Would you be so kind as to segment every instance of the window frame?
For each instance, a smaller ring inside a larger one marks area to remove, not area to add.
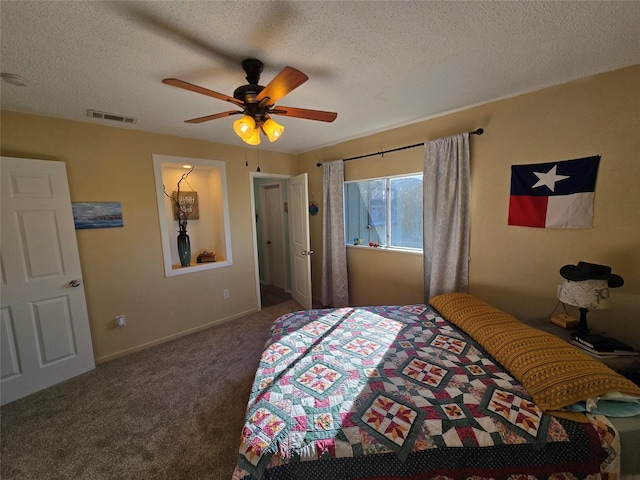
[[[355,180],[344,181],[343,190],[344,199],[343,211],[345,234],[345,243],[347,247],[360,248],[365,247],[370,248],[368,243],[360,244],[354,244],[353,241],[346,238],[348,229],[347,224],[347,197],[346,193],[347,185],[362,182],[368,182],[380,180],[384,180],[385,184],[384,188],[385,192],[385,245],[379,245],[375,250],[379,249],[387,251],[393,251],[423,255],[423,248],[410,247],[406,246],[397,246],[391,245],[392,238],[392,221],[391,216],[392,212],[391,203],[391,180],[398,179],[416,177],[420,177],[423,186],[424,188],[424,176],[422,171],[402,174],[367,178],[363,178]],[[367,210],[368,215],[370,220],[370,210]],[[422,213],[422,204],[420,208]]]

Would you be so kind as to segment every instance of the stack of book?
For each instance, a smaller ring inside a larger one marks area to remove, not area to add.
[[[636,351],[632,347],[617,340],[603,336],[597,335],[573,335],[571,343],[593,356],[600,358],[606,358],[620,356],[635,356],[640,355],[640,352]]]

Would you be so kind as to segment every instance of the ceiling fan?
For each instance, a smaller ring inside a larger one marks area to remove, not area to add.
[[[270,115],[279,115],[333,123],[338,113],[274,105],[284,96],[308,80],[308,76],[296,69],[288,66],[279,72],[265,87],[258,84],[264,65],[262,61],[254,58],[246,58],[241,63],[242,67],[246,74],[247,85],[243,85],[235,89],[233,97],[174,78],[163,79],[163,83],[228,102],[233,104],[241,109],[228,111],[196,118],[185,120],[186,123],[200,123],[239,114],[244,115],[234,122],[234,132],[246,143],[257,146],[260,142],[260,129],[272,143],[282,135],[284,128],[272,119]]]

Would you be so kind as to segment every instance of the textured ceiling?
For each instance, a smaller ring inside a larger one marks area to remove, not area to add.
[[[27,88],[1,83],[1,107],[5,109],[244,146],[232,131],[233,116],[192,126],[183,120],[229,110],[228,103],[162,84],[161,79],[173,76],[228,95],[245,82],[240,60],[254,56],[266,63],[260,84],[265,85],[286,65],[307,73],[311,79],[281,100],[287,106],[339,112],[336,122],[328,123],[277,116],[286,129],[280,141],[270,144],[264,137],[260,149],[297,153],[417,121],[457,109],[546,87],[590,75],[640,63],[640,2],[542,2],[329,1],[273,2],[214,1],[122,2],[86,1],[61,2],[5,1],[0,2],[1,35],[0,71],[20,75],[29,81]],[[87,108],[137,118],[137,123],[130,126],[87,117]]]

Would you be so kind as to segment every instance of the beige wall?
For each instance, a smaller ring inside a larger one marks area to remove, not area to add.
[[[250,208],[249,171],[256,168],[253,150],[125,129],[9,112],[2,112],[1,153],[6,156],[55,160],[66,163],[72,202],[117,201],[122,203],[124,228],[78,230],[77,234],[95,356],[99,362],[179,334],[255,310],[257,306]],[[153,170],[152,153],[226,161],[226,166],[233,262],[229,267],[165,278]],[[261,152],[260,168],[269,172],[288,174],[295,163],[290,155]],[[114,316],[126,314],[127,328],[115,329]],[[225,288],[230,290],[230,298],[223,301],[222,292]],[[244,165],[248,153],[250,166]]]
[[[612,292],[612,309],[590,313],[590,323],[640,348],[640,330],[636,323],[640,314],[640,135],[640,67],[636,66],[473,108],[296,156],[261,152],[261,172],[288,174],[309,172],[309,198],[319,203],[321,215],[310,217],[314,298],[320,298],[322,206],[322,171],[315,163],[380,151],[484,127],[485,135],[471,138],[472,212],[470,292],[523,319],[544,318],[555,308],[560,266],[582,260],[611,265],[625,280],[625,286]],[[2,112],[1,155],[64,161],[67,166],[72,201],[121,201],[125,228],[77,231],[95,354],[98,362],[211,323],[235,317],[256,308],[255,279],[249,193],[249,170],[255,171],[255,159],[245,168],[245,148],[31,115]],[[226,161],[234,265],[230,267],[168,278],[164,277],[152,162],[152,153]],[[594,229],[582,230],[549,230],[506,226],[511,165],[577,158],[601,153],[602,157],[596,189]],[[353,305],[422,302],[422,256],[377,250],[348,248],[350,294]],[[350,162],[345,165],[346,180],[421,171],[422,149],[418,148]],[[116,330],[113,316],[126,313],[129,326]],[[223,288],[230,289],[231,299],[222,300]]]
[[[303,154],[298,159],[302,170],[310,173],[310,193],[321,203],[321,170],[316,163],[381,151],[484,127],[484,136],[471,136],[472,206],[470,292],[523,319],[537,319],[547,317],[556,305],[556,288],[562,279],[558,272],[561,266],[582,261],[606,264],[625,279],[625,286],[611,291],[611,310],[589,313],[590,325],[640,347],[640,203],[640,65],[491,103]],[[515,164],[540,163],[602,154],[596,187],[593,229],[553,230],[506,226],[510,183],[510,165]],[[348,261],[351,300],[354,305],[412,302],[422,302],[422,260],[420,256],[349,248]],[[345,163],[345,179],[349,180],[421,170],[423,149],[417,148]],[[321,214],[311,220],[312,248],[320,254],[313,256],[314,296],[320,298],[321,244]]]

